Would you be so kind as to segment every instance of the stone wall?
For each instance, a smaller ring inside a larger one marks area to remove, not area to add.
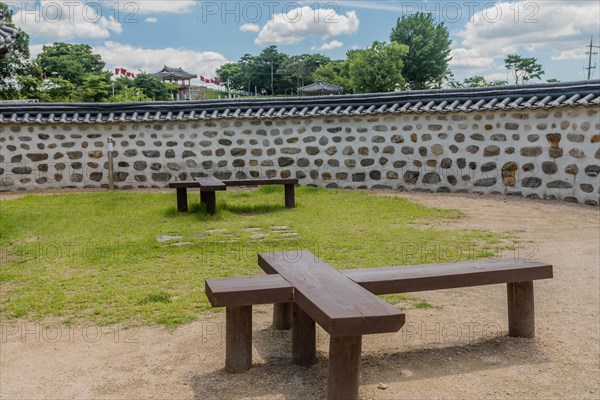
[[[373,117],[345,117],[293,119],[227,119],[176,123],[146,124],[141,123],[73,125],[0,125],[0,191],[58,188],[91,188],[107,186],[107,137],[113,136],[117,188],[165,188],[169,182],[213,175],[220,178],[299,177],[302,185],[338,188],[381,188],[452,192],[500,193],[561,200],[599,205],[600,143],[600,107],[569,107],[559,109],[506,112],[501,111],[435,114],[392,114]]]

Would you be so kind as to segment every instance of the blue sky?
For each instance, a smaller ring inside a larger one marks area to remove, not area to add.
[[[546,0],[542,1],[377,1],[373,0],[307,1],[62,1],[42,0],[33,2],[4,1],[18,11],[14,21],[30,34],[33,54],[38,53],[43,45],[57,41],[89,44],[103,56],[108,68],[123,67],[135,73],[139,70],[154,72],[164,64],[183,68],[199,75],[214,76],[214,71],[225,62],[238,60],[245,53],[258,54],[266,45],[275,44],[287,54],[320,53],[335,59],[344,58],[347,51],[353,48],[365,48],[374,41],[389,41],[389,35],[398,18],[419,11],[431,12],[437,21],[446,23],[453,41],[451,69],[458,80],[475,75],[483,75],[490,79],[507,79],[503,59],[507,54],[515,53],[538,58],[546,72],[544,79],[556,78],[562,81],[585,79],[586,47],[593,34],[595,43],[600,45],[600,5],[595,1]],[[598,56],[594,56],[593,63],[600,64]],[[598,79],[599,71],[594,70],[594,77]]]

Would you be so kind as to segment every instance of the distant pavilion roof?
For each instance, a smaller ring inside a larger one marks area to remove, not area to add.
[[[165,65],[162,70],[156,73],[150,74],[152,76],[166,80],[190,80],[198,77],[197,75],[186,72],[181,67],[177,68],[169,67]]]
[[[344,90],[343,87],[339,86],[333,85],[323,82],[319,79],[318,81],[312,84],[302,87],[298,88],[298,92],[306,94],[318,94],[331,93],[342,94]]]

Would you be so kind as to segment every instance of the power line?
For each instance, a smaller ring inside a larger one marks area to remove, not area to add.
[[[598,54],[598,52],[594,52],[593,49],[595,48],[599,48],[600,50],[600,46],[594,46],[593,43],[593,35],[592,35],[589,46],[588,45],[589,51],[585,53],[585,54],[589,55],[588,66],[588,67],[583,69],[588,71],[587,78],[589,81],[591,78],[591,74],[592,70],[598,68],[595,64],[592,68],[592,56]]]

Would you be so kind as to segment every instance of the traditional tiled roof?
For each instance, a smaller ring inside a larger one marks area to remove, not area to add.
[[[304,93],[343,93],[344,90],[343,87],[329,84],[325,83],[319,80],[312,84],[298,88],[298,91]]]
[[[436,90],[375,94],[307,97],[176,102],[122,103],[47,103],[12,105],[0,105],[0,124],[64,124],[77,123],[86,124],[120,122],[153,122],[228,119],[258,119],[303,118],[323,116],[352,116],[421,113],[447,113],[503,110],[510,111],[532,109],[548,109],[575,106],[600,106],[600,81],[589,81],[466,89]]]
[[[156,73],[150,74],[152,76],[163,79],[182,80],[186,80],[193,79],[197,78],[197,75],[186,72],[181,67],[177,68],[169,67],[165,65],[162,70]]]

